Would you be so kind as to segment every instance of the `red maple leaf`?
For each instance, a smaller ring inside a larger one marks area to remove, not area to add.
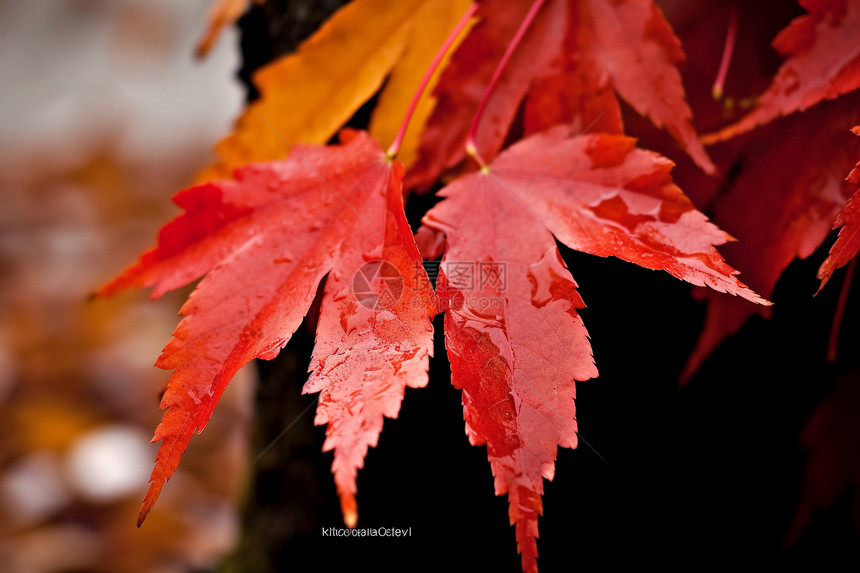
[[[860,248],[860,189],[849,200],[837,216],[834,225],[834,229],[841,228],[838,238],[830,250],[829,255],[819,269],[817,277],[822,281],[819,289],[825,285],[834,271],[843,266],[856,256]],[[854,168],[845,180],[855,184],[860,184],[860,161],[858,161]],[[855,126],[852,130],[854,134],[860,136],[860,126]]]
[[[507,66],[489,102],[476,142],[480,155],[489,160],[501,149],[521,103],[525,103],[525,127],[528,134],[562,122],[581,130],[587,127],[616,134],[622,130],[617,94],[657,126],[665,128],[707,172],[714,169],[694,131],[678,67],[684,56],[679,42],[653,0],[549,0],[537,16]],[[445,170],[464,160],[464,146],[471,121],[497,63],[533,0],[489,0],[482,2],[478,13],[482,20],[454,54],[435,91],[438,101],[422,138],[418,161],[407,175],[407,187],[427,188]]]
[[[755,109],[736,123],[704,138],[708,142],[724,141],[785,115],[808,109],[823,100],[829,100],[857,89],[860,83],[860,0],[800,0],[800,4],[810,13],[792,21],[773,41],[773,47],[787,58],[774,77],[771,85],[759,98]]]
[[[202,431],[232,375],[253,358],[272,359],[288,341],[312,303],[321,279],[328,273],[317,332],[317,344],[305,392],[320,392],[316,423],[328,423],[325,449],[334,449],[333,470],[347,524],[353,526],[357,518],[354,496],[356,472],[362,465],[368,447],[376,445],[384,416],[396,418],[405,388],[426,386],[428,361],[432,348],[433,293],[403,213],[401,193],[402,166],[389,160],[365,132],[344,131],[341,144],[327,147],[295,147],[289,160],[250,165],[236,172],[236,180],[196,186],[176,194],[174,201],[186,211],[160,230],[157,246],[96,294],[109,295],[130,286],[154,286],[153,298],[206,274],[180,312],[185,316],[156,364],[161,368],[174,369],[161,405],[167,410],[153,440],[163,440],[138,521],[142,522],[177,466],[194,430]]]
[[[553,236],[573,249],[603,256],[612,255],[647,268],[665,270],[678,278],[761,303],[766,302],[740,282],[714,248],[729,238],[692,205],[668,174],[673,164],[659,155],[635,148],[634,139],[618,135],[569,136],[569,129],[561,126],[519,142],[497,157],[487,171],[461,177],[439,193],[446,198],[424,217],[425,225],[447,236],[438,289],[440,307],[445,309],[445,337],[451,363],[453,384],[462,390],[467,433],[473,445],[487,444],[497,494],[507,494],[524,571],[536,571],[537,517],[542,511],[543,478],[552,479],[557,446],[576,447],[575,381],[597,376],[586,330],[576,310],[584,306],[571,275],[557,251]]]
[[[857,116],[860,93],[822,104],[804,113],[783,119],[750,135],[740,160],[740,171],[727,193],[715,201],[714,220],[740,241],[726,250],[728,260],[735,266],[745,270],[745,278],[751,287],[768,299],[782,271],[796,258],[806,258],[813,254],[829,234],[835,217],[846,200],[856,190],[843,178],[860,151],[860,143],[844,129]],[[737,332],[747,319],[757,311],[768,317],[771,310],[742,305],[725,297],[713,297],[706,294],[708,305],[704,329],[682,375],[683,380],[688,379],[724,338]],[[774,170],[773,165],[785,166]]]

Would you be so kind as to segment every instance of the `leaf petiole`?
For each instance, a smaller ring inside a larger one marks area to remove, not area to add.
[[[725,43],[717,76],[712,87],[712,97],[718,101],[722,100],[724,95],[724,86],[734,49],[737,36],[739,15],[738,3],[737,0],[733,0],[730,5],[730,10],[728,26]]]
[[[467,154],[475,159],[482,171],[486,169],[486,164],[477,149],[476,141],[477,131],[482,117],[485,111],[490,98],[502,74],[514,52],[543,4],[545,0],[535,0],[523,20],[498,64],[489,82],[472,122],[468,135],[465,149]]]
[[[394,159],[399,151],[410,121],[426,87],[444,58],[477,10],[478,4],[473,2],[453,29],[440,48],[424,75],[411,101],[395,139],[386,153],[389,160]]]

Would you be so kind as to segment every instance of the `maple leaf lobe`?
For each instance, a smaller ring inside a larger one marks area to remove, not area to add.
[[[176,203],[186,209],[159,233],[159,242],[119,277],[98,291],[102,296],[130,286],[153,286],[157,295],[205,275],[182,308],[183,318],[156,365],[173,371],[161,405],[166,411],[154,437],[162,442],[139,519],[141,523],[176,468],[194,430],[202,431],[233,374],[255,357],[270,359],[286,344],[308,310],[323,276],[330,274],[322,302],[314,371],[305,390],[322,391],[317,420],[328,422],[329,445],[336,444],[333,467],[347,523],[355,523],[355,473],[362,465],[367,448],[376,444],[383,416],[396,417],[405,386],[425,386],[428,358],[432,350],[431,318],[435,311],[433,294],[403,212],[401,190],[402,166],[387,159],[378,145],[364,132],[346,130],[339,145],[324,147],[297,147],[296,155],[286,160],[248,166],[237,171],[235,180],[195,186],[177,194]],[[377,253],[404,276],[402,292],[394,307],[376,311],[357,305],[349,283],[368,255]],[[356,395],[348,390],[358,382],[363,390]],[[352,440],[338,441],[347,432]],[[336,353],[334,345],[346,345]]]
[[[444,198],[423,219],[425,227],[446,236],[437,292],[445,317],[446,346],[452,366],[452,383],[462,391],[467,434],[472,445],[486,444],[497,495],[508,494],[509,511],[525,571],[536,571],[537,516],[542,512],[543,479],[552,479],[558,447],[576,447],[575,382],[597,376],[586,329],[577,310],[584,306],[576,284],[558,252],[553,236],[572,248],[604,256],[614,255],[648,268],[660,268],[694,284],[703,284],[759,302],[766,302],[734,278],[737,271],[726,265],[713,246],[724,243],[728,237],[696,210],[670,178],[671,162],[655,154],[637,149],[633,139],[613,134],[570,136],[568,128],[560,127],[524,139],[500,154],[484,171],[459,178],[438,193]],[[453,273],[453,267],[464,260],[476,264],[505,264],[505,288],[478,280],[464,281]],[[420,233],[429,249],[442,244],[431,232]]]
[[[840,230],[837,240],[831,248],[827,258],[820,267],[816,277],[821,281],[818,292],[823,288],[836,269],[842,267],[855,257],[860,250],[860,190],[857,190],[851,197],[837,215],[832,228]],[[855,184],[860,184],[860,160],[859,160],[845,180]],[[855,126],[851,131],[856,135],[860,136],[860,126]]]

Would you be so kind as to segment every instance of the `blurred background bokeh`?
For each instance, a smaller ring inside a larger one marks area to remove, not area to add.
[[[177,311],[187,291],[151,303],[144,292],[127,293],[112,300],[87,302],[89,292],[116,274],[154,240],[157,228],[176,213],[169,200],[210,158],[212,144],[227,131],[241,107],[243,91],[235,76],[240,60],[235,31],[227,31],[204,61],[193,58],[194,44],[204,31],[209,0],[39,0],[24,2],[0,1],[0,348],[0,572],[35,573],[82,571],[161,572],[208,570],[234,544],[237,534],[236,499],[246,461],[246,432],[252,374],[242,373],[223,398],[217,416],[191,448],[145,527],[136,530],[135,519],[156,450],[149,440],[161,416],[157,402],[169,375],[152,364],[178,322]]]

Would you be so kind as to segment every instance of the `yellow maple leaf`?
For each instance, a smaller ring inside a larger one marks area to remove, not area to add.
[[[431,59],[469,3],[463,0],[355,0],[339,10],[293,53],[283,57],[257,71],[253,80],[260,92],[260,98],[248,106],[238,120],[233,133],[218,143],[216,150],[217,160],[198,174],[196,182],[230,178],[235,168],[248,163],[279,159],[287,156],[291,143],[320,144],[327,142],[358,108],[378,91],[393,69],[392,95],[382,94],[386,109],[375,114],[376,134],[388,138],[391,123],[399,122],[427,66],[422,63]],[[424,122],[432,106],[428,99],[422,112]],[[406,65],[421,68],[404,71]],[[413,153],[414,141],[405,154]]]

